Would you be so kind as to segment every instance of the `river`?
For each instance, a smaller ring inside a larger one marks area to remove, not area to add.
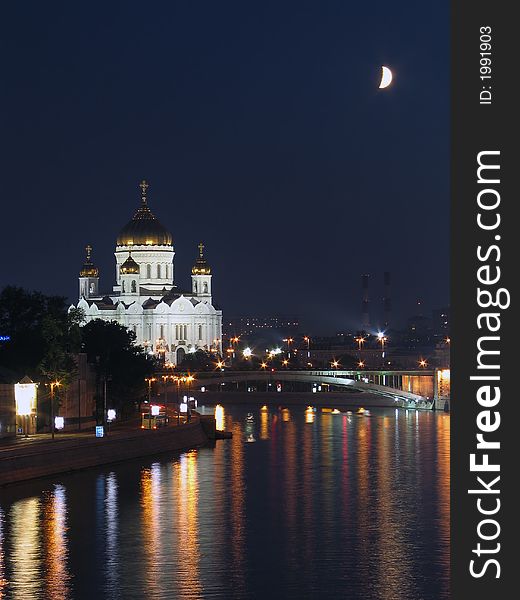
[[[199,449],[99,468],[0,489],[0,599],[28,600],[111,599],[123,600],[253,599],[444,600],[449,598],[450,526],[449,489],[449,415],[442,413],[379,409],[366,416],[305,411],[305,406],[285,409],[229,405],[220,417],[234,437]]]

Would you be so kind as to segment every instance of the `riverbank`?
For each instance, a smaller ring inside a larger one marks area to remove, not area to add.
[[[58,474],[81,470],[91,467],[174,451],[184,450],[200,446],[215,438],[214,418],[207,416],[199,416],[195,415],[191,422],[178,426],[171,426],[156,430],[127,429],[120,431],[115,430],[105,437],[97,439],[93,432],[74,435],[57,435],[53,441],[49,436],[31,438],[27,440],[19,439],[13,444],[0,445],[0,486]]]

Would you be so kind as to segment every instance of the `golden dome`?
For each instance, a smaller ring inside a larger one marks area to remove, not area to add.
[[[133,274],[139,274],[140,271],[139,266],[131,256],[130,252],[128,257],[125,261],[120,267],[120,274],[124,275]]]
[[[211,275],[211,268],[207,262],[203,254],[204,246],[201,241],[198,246],[199,248],[199,254],[192,269],[192,275]]]
[[[92,263],[91,258],[92,247],[88,244],[85,249],[86,251],[86,259],[84,264],[80,272],[80,277],[99,277],[99,271],[97,267]]]
[[[126,224],[120,232],[117,238],[116,246],[148,245],[161,246],[172,246],[172,235],[156,218],[148,207],[147,202],[146,191],[148,184],[143,180],[140,185],[142,190],[141,197],[141,204],[134,215],[131,221]]]

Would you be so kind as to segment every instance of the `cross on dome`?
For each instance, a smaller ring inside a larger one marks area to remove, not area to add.
[[[139,185],[142,191],[141,193],[141,197],[143,204],[146,204],[146,195],[147,189],[149,186],[149,185],[144,178]]]
[[[93,248],[89,243],[85,248],[86,253],[86,257],[85,262],[80,272],[80,277],[99,277],[99,271],[97,267],[92,263],[91,259],[91,255]]]
[[[196,259],[195,264],[192,269],[192,275],[211,275],[211,269],[207,262],[206,258],[205,258],[203,253],[205,246],[201,241],[198,245],[199,255]]]

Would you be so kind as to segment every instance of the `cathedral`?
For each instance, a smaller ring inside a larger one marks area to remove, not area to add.
[[[202,243],[198,246],[198,255],[192,270],[190,292],[180,290],[174,282],[174,248],[171,234],[157,219],[148,207],[147,192],[148,184],[144,180],[141,184],[141,202],[132,219],[123,227],[117,238],[115,250],[115,282],[112,293],[105,295],[99,294],[99,271],[92,261],[92,246],[86,247],[86,259],[79,276],[79,301],[76,307],[84,310],[86,322],[96,319],[113,320],[127,327],[136,334],[136,343],[174,365],[181,363],[186,353],[194,352],[200,349],[217,353],[221,353],[222,333],[222,311],[214,306],[212,298],[212,279],[211,268],[204,255],[204,247]]]

